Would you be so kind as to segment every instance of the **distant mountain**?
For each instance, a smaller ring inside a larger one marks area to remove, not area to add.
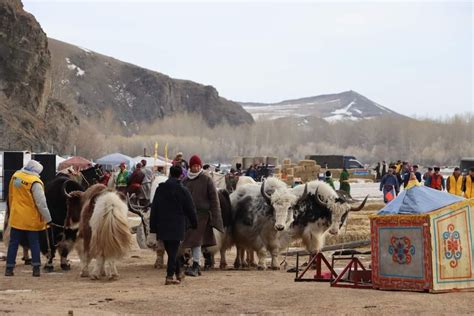
[[[252,117],[238,103],[221,98],[213,86],[207,86],[186,80],[173,79],[166,75],[114,59],[80,47],[49,38],[48,44],[51,52],[52,74],[52,96],[60,101],[73,107],[80,117],[100,117],[104,110],[111,108],[119,121],[133,132],[137,132],[141,123],[148,123],[160,118],[180,112],[199,113],[210,126],[225,122],[234,125],[253,122]]]
[[[321,118],[329,122],[333,122],[343,120],[356,120],[372,118],[383,116],[403,116],[351,90],[336,94],[323,95],[293,100],[289,100],[271,104],[257,103],[240,103],[246,111],[250,113],[255,120],[262,119],[275,119],[287,117],[300,117],[300,118],[312,116]]]

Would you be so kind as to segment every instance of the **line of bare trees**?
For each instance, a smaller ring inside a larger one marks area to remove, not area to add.
[[[125,136],[120,132],[123,128],[110,113],[99,122],[83,122],[79,133],[70,143],[77,146],[77,154],[91,158],[96,158],[111,152],[121,152],[133,156],[142,154],[145,147],[151,155],[156,141],[159,145],[159,154],[164,155],[164,145],[168,142],[168,152],[171,159],[177,151],[181,151],[188,157],[197,152],[206,161],[216,161],[227,162],[236,156],[276,156],[282,158],[303,159],[306,154],[348,154],[356,156],[360,161],[371,164],[382,160],[403,160],[426,165],[458,165],[461,157],[474,156],[474,122],[472,114],[468,113],[443,119],[414,119],[385,117],[354,122],[350,121],[343,121],[330,124],[318,119],[312,119],[303,124],[301,119],[285,119],[269,121],[259,121],[252,125],[232,126],[225,124],[210,128],[199,115],[180,114],[150,123],[140,125],[138,134]]]

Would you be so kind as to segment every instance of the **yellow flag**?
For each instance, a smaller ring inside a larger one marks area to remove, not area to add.
[[[165,159],[167,162],[168,158],[168,143],[166,143],[165,146]]]
[[[154,149],[154,158],[157,159],[158,157],[158,142],[155,142]]]

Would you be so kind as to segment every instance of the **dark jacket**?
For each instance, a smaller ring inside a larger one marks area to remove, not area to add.
[[[182,181],[183,185],[188,189],[191,194],[196,209],[199,214],[209,214],[210,218],[210,225],[221,232],[225,231],[224,230],[220,205],[216,188],[212,178],[203,172],[200,175],[193,179],[187,177]]]
[[[166,182],[160,184],[156,190],[151,208],[150,221],[150,233],[157,233],[157,239],[162,240],[184,240],[186,228],[186,217],[192,228],[197,227],[197,220],[196,211],[190,193],[186,188],[182,186],[179,180],[170,177]]]
[[[398,194],[400,190],[400,186],[397,177],[393,174],[388,174],[388,173],[381,179],[380,186],[380,191],[383,191],[384,195],[388,191],[390,191],[395,188],[396,194]]]

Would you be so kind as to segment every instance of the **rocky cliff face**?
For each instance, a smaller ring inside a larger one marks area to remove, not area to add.
[[[202,85],[190,81],[173,79],[165,75],[130,64],[75,46],[53,39],[49,39],[49,46],[52,57],[52,96],[57,99],[73,107],[80,117],[100,117],[105,109],[111,109],[124,128],[133,133],[139,133],[139,125],[149,123],[157,119],[179,112],[200,113],[210,126],[226,122],[232,125],[236,125],[253,122],[252,117],[238,104],[220,97],[215,87]]]
[[[29,149],[36,150],[44,150],[52,146],[62,148],[67,142],[67,130],[78,125],[78,121],[62,103],[49,97],[50,93],[48,78],[51,59],[48,47],[47,37],[34,17],[23,10],[23,6],[19,0],[1,0],[0,5],[0,134],[0,148],[4,149],[19,150]]]
[[[48,38],[32,15],[24,11],[21,0],[0,0],[0,134],[0,150],[26,150],[43,151],[52,147],[60,151],[65,150],[80,130],[80,121],[91,123],[100,122],[105,112],[113,114],[115,120],[121,127],[120,131],[126,134],[140,134],[140,126],[166,116],[184,112],[201,114],[210,126],[226,122],[232,125],[254,122],[252,118],[239,104],[220,97],[215,88],[184,80],[176,80],[162,74],[135,66],[91,51]]]

